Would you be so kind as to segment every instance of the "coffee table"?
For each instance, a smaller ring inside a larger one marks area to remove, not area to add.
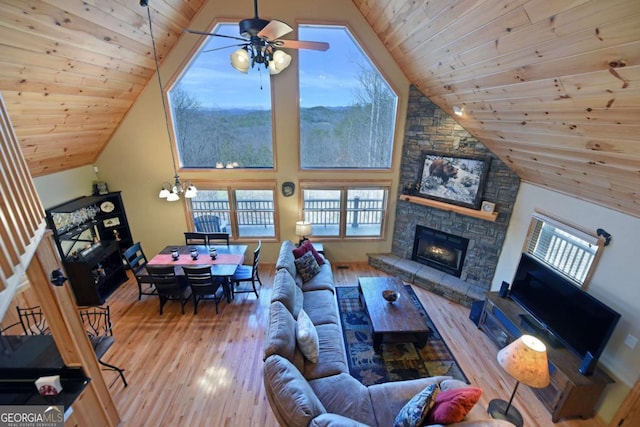
[[[359,284],[361,300],[370,319],[373,333],[373,345],[376,352],[380,351],[382,342],[412,342],[421,349],[427,342],[429,331],[427,324],[404,287],[403,281],[395,277],[359,277]],[[388,289],[396,290],[400,295],[397,301],[391,303],[382,298],[382,291]]]

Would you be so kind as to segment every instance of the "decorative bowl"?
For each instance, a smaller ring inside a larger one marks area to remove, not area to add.
[[[399,294],[396,290],[382,290],[382,295],[385,300],[389,302],[394,302],[398,299],[400,295]]]

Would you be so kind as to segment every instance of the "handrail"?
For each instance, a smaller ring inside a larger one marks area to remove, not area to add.
[[[2,318],[18,286],[22,282],[24,274],[45,232],[46,228],[44,209],[36,192],[34,184],[9,117],[3,98],[0,93],[0,254],[0,319]]]

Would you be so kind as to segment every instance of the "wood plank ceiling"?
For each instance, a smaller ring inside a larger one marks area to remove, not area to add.
[[[452,114],[454,105],[463,108],[464,115],[457,120],[526,181],[640,217],[640,0],[352,0],[413,83],[443,109]],[[39,176],[92,163],[154,71],[146,11],[134,0],[3,0],[0,4],[0,86],[32,175]],[[160,54],[163,58],[206,0],[154,0],[151,9]]]

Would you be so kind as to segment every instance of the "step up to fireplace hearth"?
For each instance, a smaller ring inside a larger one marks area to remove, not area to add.
[[[368,254],[369,264],[378,269],[398,277],[408,283],[419,286],[427,290],[442,296],[450,300],[470,308],[473,301],[484,300],[484,293],[488,290],[476,285],[470,284],[458,278],[415,261],[398,257],[392,254]]]

